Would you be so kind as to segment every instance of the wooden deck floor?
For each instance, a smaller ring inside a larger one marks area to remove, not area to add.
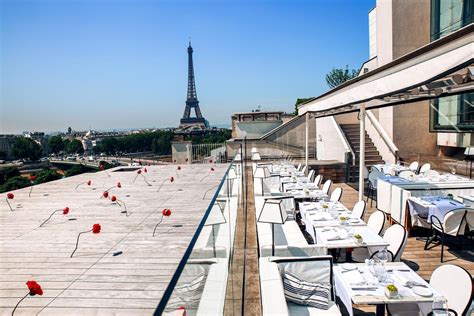
[[[116,172],[84,174],[35,186],[32,195],[28,197],[29,188],[14,191],[15,198],[9,201],[16,210],[11,213],[5,201],[5,194],[1,194],[0,207],[0,315],[10,315],[15,304],[28,292],[25,282],[34,278],[43,288],[44,296],[28,296],[20,305],[15,314],[68,315],[114,314],[131,315],[152,315],[207,208],[214,192],[228,165],[217,165],[214,172],[210,171],[211,165],[183,165],[177,179],[175,166],[147,166],[146,178],[153,186],[148,186],[141,175],[134,181],[137,172]],[[110,193],[126,203],[130,216],[121,213],[122,207],[100,198],[103,191],[117,184],[121,180],[122,188],[111,189]],[[70,258],[78,233],[89,230],[95,222],[102,226],[102,231],[96,235],[89,233],[82,235],[78,249],[74,257]],[[172,215],[164,220],[158,228],[156,236],[152,236],[153,228],[160,219],[162,208],[172,209]],[[60,211],[43,227],[38,227],[56,208],[61,210],[66,206],[70,207],[70,213],[64,216]],[[172,184],[167,180],[158,193],[158,186],[172,175],[176,180]],[[82,185],[76,190],[74,186],[92,179],[92,186]],[[209,191],[207,200],[203,198],[205,191]]]
[[[425,241],[417,240],[415,236],[410,236],[406,247],[402,257],[402,261],[409,265],[413,269],[423,278],[428,281],[433,271],[438,267],[442,265],[440,261],[441,247],[437,246],[428,250],[424,250]],[[448,244],[444,251],[444,264],[453,264],[458,265],[464,268],[474,275],[474,242],[471,240],[465,240],[462,249],[458,248],[456,243]],[[339,187],[343,188],[342,203],[346,206],[351,209],[358,200],[358,191],[347,184],[343,183],[335,183],[332,188]],[[365,312],[375,312],[374,308],[370,306],[362,306],[357,314],[361,315]],[[373,207],[370,207],[370,199],[369,201],[365,221],[376,209],[374,200]]]

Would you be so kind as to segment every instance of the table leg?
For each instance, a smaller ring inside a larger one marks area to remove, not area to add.
[[[385,304],[377,304],[376,307],[376,316],[384,316],[385,314]]]

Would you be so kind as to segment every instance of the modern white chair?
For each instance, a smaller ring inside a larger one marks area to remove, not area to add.
[[[330,200],[332,202],[339,202],[342,196],[343,190],[342,188],[338,187],[331,193]]]
[[[420,168],[419,173],[419,174],[423,174],[428,171],[431,170],[431,165],[428,163],[423,164]]]
[[[308,166],[304,165],[301,170],[302,173],[305,173],[307,168],[307,167]]]
[[[415,176],[416,176],[415,172],[414,172],[410,170],[404,170],[400,172],[398,176],[405,179],[409,179],[414,177]]]
[[[416,173],[418,171],[419,163],[416,161],[415,161],[411,163],[408,168],[410,168],[408,169]]]
[[[445,235],[449,235],[454,237],[463,238],[460,236],[464,235],[465,230],[467,221],[466,220],[468,209],[470,214],[474,213],[474,209],[462,208],[454,209],[445,214],[443,220],[439,219],[437,216],[433,215],[430,216],[431,227],[432,233],[432,238],[427,238],[424,249],[427,250],[429,245],[433,240],[433,238],[439,234],[441,243],[441,262],[443,262],[444,256],[444,251]]]
[[[299,171],[300,171],[302,167],[302,163],[300,162],[297,167],[296,169]]]
[[[382,233],[385,224],[386,218],[385,213],[379,210],[377,210],[369,216],[369,218],[367,222],[367,226],[373,231],[379,235]]]
[[[470,305],[474,297],[474,293],[472,285],[472,277],[469,272],[463,268],[456,265],[446,264],[439,267],[434,270],[430,280],[430,285],[442,296],[446,298],[448,307],[451,315],[455,313],[460,316],[467,316]],[[429,313],[431,311],[430,304],[426,307],[429,309],[425,311],[422,305],[411,303],[407,304],[388,304],[387,308],[389,315],[412,316]]]
[[[330,189],[332,185],[332,180],[328,179],[329,180],[326,180],[323,186],[322,191],[324,194],[329,195]]]
[[[366,205],[367,205],[366,201],[362,200],[360,201],[358,201],[354,206],[352,211],[352,215],[363,220],[365,215],[366,209]]]
[[[377,195],[377,182],[380,177],[384,176],[384,175],[381,171],[376,168],[372,167],[374,168],[371,168],[371,171],[368,176],[368,182],[367,199],[367,203],[370,198],[371,200],[371,206],[374,199]],[[377,206],[377,201],[376,203],[376,208]]]
[[[399,262],[400,260],[406,245],[408,235],[406,229],[402,225],[398,224],[394,224],[387,229],[383,235],[383,239],[388,243],[387,250],[391,253],[393,262]],[[371,258],[375,256],[378,252],[378,250],[372,253],[369,248],[369,253],[371,253]]]
[[[315,171],[313,168],[312,170],[310,170],[307,177],[309,182],[312,182],[314,177]]]
[[[317,186],[319,188],[321,184],[323,177],[321,174],[319,174],[315,177],[314,182]]]
[[[434,170],[429,170],[424,174],[428,177],[435,177],[440,175],[440,173],[438,171]]]

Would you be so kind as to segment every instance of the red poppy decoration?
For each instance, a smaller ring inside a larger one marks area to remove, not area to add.
[[[87,183],[88,186],[92,185],[91,184],[91,180],[88,180]]]
[[[29,179],[31,180],[29,181],[35,181],[36,180],[36,176],[34,175],[30,175]]]
[[[174,182],[174,177],[172,175],[170,178],[170,182]]]
[[[95,234],[96,234],[100,233],[101,229],[101,228],[100,224],[94,224],[92,228],[92,232]]]
[[[12,193],[8,193],[7,196],[8,199],[14,199],[14,194]]]
[[[210,171],[211,169],[211,171],[215,171],[215,169],[211,167]]]
[[[117,185],[118,188],[121,188],[122,186],[120,182],[118,182]]]
[[[43,295],[43,291],[41,287],[36,281],[32,280],[28,281],[27,280],[26,284],[29,290],[29,294],[33,296],[36,295]]]
[[[64,215],[68,214],[70,210],[69,207],[65,207],[63,210],[63,215]]]
[[[99,169],[101,170],[105,170],[105,165],[101,164],[100,166],[99,164]]]
[[[181,167],[179,166],[178,165],[177,170],[181,170]]]
[[[104,191],[103,193],[103,197],[106,198],[108,198],[109,194],[108,191]]]
[[[185,160],[187,163],[189,159],[187,158]]]
[[[164,215],[162,216],[167,216],[167,217],[171,215],[171,210],[169,209],[163,209],[162,214]]]
[[[112,202],[115,202],[117,200],[116,196],[112,196],[111,199]]]
[[[147,173],[147,168],[144,168],[144,172]]]
[[[180,306],[178,309],[180,312],[181,310],[181,316],[186,316],[186,308],[184,306]]]
[[[213,160],[209,160],[209,163],[213,163]]]
[[[142,170],[137,170],[137,174],[141,174],[142,172]]]

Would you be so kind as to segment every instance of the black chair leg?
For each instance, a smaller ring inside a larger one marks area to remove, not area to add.
[[[429,244],[431,239],[432,239],[434,235],[434,231],[435,230],[431,229],[431,233],[430,235],[432,236],[428,236],[428,238],[426,240],[424,250],[427,250]]]
[[[441,263],[445,262],[443,261],[444,259],[444,234],[442,234],[441,237]]]

